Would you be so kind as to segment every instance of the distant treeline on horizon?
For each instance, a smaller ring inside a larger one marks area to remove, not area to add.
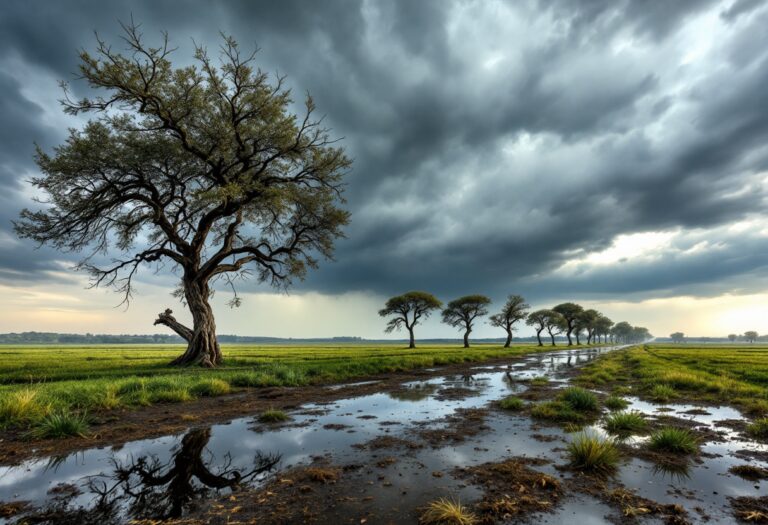
[[[46,332],[0,333],[0,344],[181,344],[187,342],[177,335],[161,334],[142,334],[138,335],[126,334],[117,335],[103,334],[71,334]],[[408,339],[366,339],[361,337],[349,336],[322,338],[289,338],[254,336],[219,335],[217,340],[221,343],[403,343],[407,344]],[[422,343],[457,343],[461,342],[460,338],[435,338],[421,340]],[[482,343],[503,343],[505,338],[480,338],[475,341]],[[536,342],[536,337],[515,337],[515,342]],[[557,341],[564,341],[565,337],[557,337]]]

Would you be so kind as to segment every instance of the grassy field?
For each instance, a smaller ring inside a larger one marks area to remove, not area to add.
[[[631,392],[656,401],[695,400],[734,405],[755,417],[768,415],[768,346],[748,345],[741,346],[731,345],[718,347],[707,345],[698,346],[665,344],[652,344],[607,354],[585,367],[577,382],[586,386],[613,385],[621,394]]]
[[[113,346],[0,346],[0,428],[41,428],[57,423],[64,417],[70,425],[83,420],[83,414],[162,403],[185,402],[199,397],[223,395],[238,389],[271,386],[294,386],[331,383],[373,374],[510,356],[551,349],[532,345],[520,345],[505,349],[499,346],[480,345],[467,349],[457,346],[425,346],[410,350],[400,345],[363,346],[359,345],[294,347],[284,346],[223,345],[226,366],[213,370],[169,368],[166,364],[184,350],[181,346],[144,345],[140,346],[117,345]]]

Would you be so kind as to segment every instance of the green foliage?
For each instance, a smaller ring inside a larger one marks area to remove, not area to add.
[[[676,397],[677,393],[674,388],[668,385],[661,384],[657,384],[652,387],[649,393],[649,396],[652,400],[662,402],[666,402]]]
[[[505,410],[510,410],[517,411],[523,409],[525,405],[524,401],[520,398],[515,396],[508,396],[498,402],[499,407]]]
[[[38,439],[53,438],[76,437],[84,437],[88,430],[88,423],[86,415],[76,413],[59,411],[48,414],[39,421],[32,430],[31,435]]]
[[[612,411],[623,410],[629,406],[629,402],[623,398],[613,395],[606,399],[604,403],[607,408]]]
[[[607,473],[616,469],[620,458],[620,454],[613,440],[600,438],[598,435],[584,432],[575,435],[567,447],[567,451],[569,455],[571,467],[578,470],[600,473]]]
[[[281,410],[273,409],[269,409],[259,414],[258,420],[263,423],[276,423],[286,421],[290,419],[286,413]]]
[[[653,433],[650,438],[648,445],[652,450],[677,454],[694,454],[698,449],[698,441],[695,435],[688,430],[674,427],[665,427]]]
[[[647,427],[647,421],[642,413],[635,411],[627,412],[616,412],[607,416],[605,420],[605,428],[609,433],[621,436],[626,436],[644,431]]]
[[[0,397],[0,427],[26,425],[39,419],[47,415],[50,411],[50,405],[41,401],[40,397],[36,391],[29,388],[23,388],[19,390]]]
[[[197,396],[214,397],[228,394],[232,391],[230,385],[226,380],[215,378],[204,378],[195,383],[190,389],[192,395]]]
[[[531,414],[534,418],[545,419],[555,421],[562,423],[583,423],[586,419],[583,413],[576,411],[570,404],[563,401],[548,401],[550,402],[539,403],[533,406]]]
[[[598,410],[599,406],[598,400],[595,394],[589,391],[579,387],[569,387],[560,394],[560,398],[575,410],[581,412],[589,412]]]
[[[548,384],[549,382],[549,378],[545,376],[539,376],[532,378],[530,381],[531,385],[536,386],[543,386]]]
[[[757,438],[764,439],[768,439],[768,418],[760,418],[748,425],[747,429],[747,433],[752,436]]]

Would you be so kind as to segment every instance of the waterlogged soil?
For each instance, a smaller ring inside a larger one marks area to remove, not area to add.
[[[332,388],[273,389],[274,397],[243,399],[239,414],[251,408],[253,415],[211,425],[207,415],[188,409],[199,421],[177,421],[172,433],[153,439],[116,438],[116,444],[22,461],[0,469],[0,522],[59,523],[153,523],[160,519],[173,523],[417,523],[427,504],[443,497],[462,502],[480,523],[711,523],[758,522],[767,518],[764,474],[768,466],[768,446],[752,441],[742,433],[745,419],[736,409],[688,404],[653,404],[629,396],[630,408],[645,413],[652,426],[673,425],[690,429],[700,438],[700,452],[689,457],[649,453],[646,435],[635,436],[621,443],[622,459],[615,473],[597,476],[571,470],[565,448],[573,437],[560,425],[530,417],[530,404],[554,399],[578,367],[611,349],[562,349],[503,362],[458,366],[379,378],[372,382]],[[290,421],[269,425],[258,422],[257,415],[265,407],[289,408]],[[513,394],[526,399],[527,406],[518,411],[500,411],[496,401]],[[604,413],[594,413],[588,431],[605,435],[600,423]],[[544,376],[548,383],[529,381]]]

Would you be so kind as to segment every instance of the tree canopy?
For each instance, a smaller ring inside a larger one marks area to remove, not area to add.
[[[565,331],[568,341],[569,347],[573,344],[571,336],[572,333],[577,324],[579,317],[584,311],[583,307],[574,303],[569,302],[565,303],[561,303],[551,309],[561,315],[565,322]]]
[[[488,306],[492,302],[488,297],[481,295],[468,295],[451,301],[442,312],[442,318],[443,322],[453,327],[460,327],[464,329],[464,347],[469,348],[469,335],[472,331],[474,323],[477,318],[488,314]]]
[[[379,311],[379,315],[383,317],[392,317],[387,324],[385,331],[389,333],[395,330],[399,330],[404,326],[409,332],[409,348],[415,348],[414,327],[418,324],[420,320],[428,318],[433,310],[441,308],[442,302],[431,294],[421,291],[412,291],[401,295],[393,297],[387,300],[384,308]]]
[[[514,324],[521,320],[525,319],[528,311],[530,307],[522,296],[518,295],[510,295],[499,313],[490,316],[489,321],[492,326],[500,327],[504,329],[507,335],[504,347],[509,347],[511,343]]]
[[[222,362],[209,298],[217,281],[234,290],[236,281],[250,276],[278,287],[286,287],[317,265],[319,257],[330,258],[350,214],[342,209],[342,179],[351,162],[319,119],[314,118],[315,104],[309,95],[305,99],[303,116],[291,114],[292,97],[281,76],[274,79],[254,67],[255,52],[243,54],[234,39],[224,37],[218,60],[211,58],[205,48],[196,47],[193,65],[173,68],[167,35],[158,47],[145,44],[137,25],[124,25],[127,53],[116,52],[97,36],[96,53],[81,52],[80,76],[99,94],[73,101],[65,87],[64,110],[73,115],[84,113],[96,115],[81,129],[71,129],[65,143],[55,148],[52,156],[38,148],[36,160],[43,175],[32,179],[32,184],[48,197],[39,210],[24,210],[15,226],[20,236],[67,251],[87,251],[78,267],[90,273],[93,286],[113,285],[128,302],[133,290],[133,279],[141,266],[149,264],[171,269],[181,281],[177,293],[191,311],[194,325],[190,328],[177,321],[169,308],[154,323],[167,325],[188,341],[188,349],[175,363],[215,366]],[[240,299],[235,292],[231,305],[238,306]]]

